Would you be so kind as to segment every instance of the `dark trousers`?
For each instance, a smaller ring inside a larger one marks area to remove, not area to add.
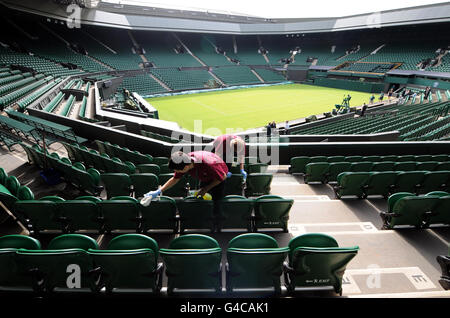
[[[225,196],[225,180],[220,183],[211,189],[210,189],[208,193],[211,194],[213,202],[214,202],[214,214],[217,215],[219,214],[219,207],[220,203],[219,201],[223,199]],[[204,187],[205,186],[210,183],[202,182],[200,184],[200,188]]]

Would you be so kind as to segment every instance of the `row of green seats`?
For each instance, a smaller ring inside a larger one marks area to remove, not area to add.
[[[110,142],[106,141],[95,140],[95,144],[96,144],[100,153],[109,155],[111,157],[116,157],[124,161],[128,161],[134,163],[135,165],[142,164],[153,164],[151,163],[160,164],[164,164],[168,162],[168,158],[164,157],[160,157],[154,158],[148,154],[144,154],[138,151],[129,149],[115,144],[111,144]]]
[[[172,143],[177,143],[181,140],[174,138],[164,135],[159,134],[144,130],[141,130],[141,135],[151,138],[167,142]]]
[[[24,98],[17,103],[20,108],[22,111],[26,109],[26,107],[36,100],[41,96],[53,88],[62,81],[59,78],[57,79],[48,83],[48,84],[36,91]],[[47,77],[50,78],[51,76]]]
[[[339,174],[337,178],[337,184],[334,188],[336,197],[340,199],[345,196],[355,196],[359,198],[365,198],[368,196],[377,195],[386,198],[390,195],[399,192],[408,192],[420,194],[435,191],[446,191],[450,190],[450,171],[407,171],[403,172],[395,171],[386,171],[382,172],[344,172]]]
[[[85,193],[96,195],[100,195],[100,194],[104,187],[100,185],[100,172],[93,168],[87,168],[80,162],[72,163],[70,159],[63,157],[61,159],[57,153],[48,154],[48,152],[44,153],[42,149],[37,145],[31,147],[21,143],[21,145],[26,152],[29,163],[34,165],[45,171],[53,170],[53,172],[56,172],[60,178],[73,185],[81,191]]]
[[[86,167],[91,167],[96,169],[101,172],[119,172],[128,174],[132,174],[136,172],[136,168],[135,164],[129,161],[123,161],[117,157],[111,157],[105,153],[100,153],[96,150],[92,149],[89,149],[85,146],[80,145],[76,143],[69,144],[65,142],[61,142],[67,151],[69,159],[74,162],[79,162],[84,163]]]
[[[432,161],[444,162],[445,161],[450,161],[450,156],[446,154],[438,154],[434,155],[384,155],[380,156],[376,155],[366,156],[354,156],[356,155],[348,156],[335,155],[331,156],[301,156],[291,157],[290,162],[289,173],[306,173],[306,165],[309,163],[326,162],[330,163],[339,162],[382,162],[387,161],[396,162],[413,161],[417,162]]]
[[[183,235],[172,240],[167,248],[161,248],[153,238],[140,234],[123,234],[112,239],[106,249],[101,249],[96,241],[88,236],[80,234],[67,234],[58,236],[51,240],[46,249],[42,249],[42,243],[34,238],[22,235],[6,235],[0,238],[0,285],[3,290],[21,290],[43,294],[72,291],[92,293],[139,293],[160,294],[162,286],[164,266],[167,279],[167,295],[183,295],[195,291],[202,294],[219,295],[223,293],[222,272],[225,267],[225,292],[230,293],[249,292],[280,295],[282,290],[281,285],[281,275],[285,276],[285,284],[290,295],[303,289],[319,290],[330,289],[342,296],[342,279],[348,264],[358,253],[359,247],[340,247],[334,237],[317,233],[304,234],[291,239],[287,247],[280,247],[275,239],[262,233],[249,233],[236,236],[227,243],[226,258],[222,266],[222,249],[215,238],[200,234]],[[163,263],[158,263],[158,256],[162,257]]]
[[[139,173],[135,174],[117,173],[105,173],[101,174],[101,180],[106,191],[107,197],[122,196],[127,196],[134,194],[134,198],[141,198],[147,192],[158,189],[158,185],[164,184],[174,176],[173,172],[156,175],[152,173]],[[273,175],[264,173],[249,173],[245,182],[241,173],[233,174],[225,180],[225,195],[240,195],[245,194],[246,197],[251,197],[269,194],[270,192]],[[199,183],[197,179],[192,178],[189,174],[185,174],[174,186],[163,193],[166,196],[179,198],[183,198],[189,196],[190,190],[199,189]]]
[[[16,218],[34,235],[51,231],[71,233],[80,231],[98,233],[109,233],[119,231],[131,231],[139,233],[146,233],[150,231],[167,231],[173,233],[182,233],[196,231],[203,231],[242,230],[252,232],[263,231],[268,229],[288,232],[289,213],[293,203],[293,199],[285,199],[279,196],[267,195],[261,196],[254,199],[249,199],[242,196],[233,195],[224,197],[220,202],[219,215],[214,214],[214,202],[210,200],[205,200],[190,196],[177,201],[167,196],[162,196],[155,200],[148,206],[142,206],[138,200],[129,196],[117,196],[104,200],[94,196],[80,196],[73,200],[66,200],[57,196],[46,196],[36,200],[15,201],[12,210]]]
[[[308,163],[306,166],[306,170],[304,176],[304,182],[307,184],[313,182],[319,182],[323,183],[336,182],[339,174],[343,172],[370,172],[393,171],[446,171],[450,170],[450,161],[439,162],[435,161],[426,161],[422,162],[410,161],[397,162],[391,161],[374,162],[366,161],[361,162],[334,162],[330,163],[326,162]]]
[[[418,196],[412,193],[406,192],[401,192],[391,195],[388,200],[388,211],[380,213],[380,215],[383,221],[383,229],[391,229],[398,226],[413,226],[417,228],[427,228],[433,225],[443,224],[444,225],[450,225],[450,193],[442,191],[433,191],[422,196]]]
[[[34,127],[41,131],[46,133],[47,136],[59,139],[66,140],[74,142],[81,144],[87,141],[87,139],[80,137],[76,135],[71,127],[63,125],[47,120],[41,118],[16,111],[12,110],[5,110],[9,117],[14,118]]]
[[[18,179],[14,176],[8,176],[4,168],[0,167],[0,201],[6,208],[11,209],[17,200],[33,200],[34,196],[33,192],[27,186],[21,185]]]
[[[2,130],[0,130],[0,145],[4,145],[5,146],[11,151],[12,151],[12,148],[11,147],[23,141],[22,140],[22,139],[16,135],[12,134]]]

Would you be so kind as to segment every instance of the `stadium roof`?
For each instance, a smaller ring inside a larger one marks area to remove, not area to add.
[[[373,2],[349,0],[335,1],[326,0],[304,1],[273,1],[257,5],[257,2],[240,0],[214,1],[194,0],[187,2],[189,7],[182,5],[181,0],[157,0],[165,3],[159,3],[141,0],[51,0],[0,0],[0,2],[8,8],[46,17],[63,23],[69,19],[75,18],[82,24],[140,30],[234,34],[240,35],[249,34],[289,34],[331,32],[395,26],[414,25],[429,23],[450,22],[450,2],[431,0],[407,0],[400,2],[384,0]],[[74,1],[79,4],[82,10],[75,11],[68,5]],[[274,18],[261,16],[268,14],[277,16],[284,12],[284,17]]]
[[[448,1],[430,0],[406,0],[402,1],[382,0],[373,1],[347,0],[336,1],[330,0],[301,1],[293,0],[264,2],[264,4],[260,4],[252,1],[232,0],[222,1],[198,0],[191,0],[186,4],[186,0],[166,0],[162,1],[140,0],[100,0],[104,3],[109,3],[117,5],[132,5],[161,8],[179,10],[248,16],[264,18],[309,18],[340,17],[406,8],[447,2]]]

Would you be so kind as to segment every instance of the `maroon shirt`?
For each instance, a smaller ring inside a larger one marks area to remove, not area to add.
[[[232,160],[234,156],[234,149],[230,148],[230,141],[237,138],[242,139],[241,137],[234,135],[227,134],[218,137],[214,140],[213,144],[215,151],[215,153],[226,161],[228,162],[228,158],[229,154],[231,156],[230,160]],[[244,147],[244,152],[243,156],[245,156],[245,149]]]
[[[228,168],[224,162],[220,157],[213,153],[204,151],[194,151],[187,154],[193,159],[194,164],[194,168],[187,172],[193,177],[198,179],[203,182],[211,182],[215,180],[222,181],[228,172]],[[181,178],[185,174],[176,172],[175,171],[174,178],[177,179]]]

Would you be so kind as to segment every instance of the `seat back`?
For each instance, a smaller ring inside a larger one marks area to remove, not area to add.
[[[180,230],[182,234],[186,229],[190,230],[195,229],[210,229],[212,232],[214,229],[214,212],[213,214],[214,206],[213,201],[205,200],[191,196],[185,198],[181,201],[177,203],[178,210],[180,217]]]
[[[19,274],[25,277],[28,277],[35,291],[40,292],[44,290],[49,291],[66,290],[90,292],[95,289],[95,282],[94,277],[90,274],[94,268],[92,260],[86,251],[80,248],[74,248],[72,249],[50,250],[26,250],[22,249],[17,251],[17,261]]]
[[[178,222],[176,218],[177,207],[175,200],[169,197],[165,196],[161,196],[158,200],[151,201],[150,205],[146,206],[147,207],[141,205],[140,207],[142,219],[141,224],[141,229],[145,232],[152,230],[162,230],[164,229],[173,231],[175,233],[178,229]]]
[[[350,170],[354,172],[370,172],[373,166],[373,162],[367,161],[368,162],[361,161],[363,162],[355,162],[351,164]]]
[[[11,289],[11,290],[20,288],[28,290],[33,289],[30,281],[27,277],[21,276],[18,271],[16,259],[16,251],[19,249],[34,249],[36,250],[41,249],[41,245],[38,240],[29,236],[12,234],[14,235],[5,235],[0,238],[0,289],[5,290]]]
[[[420,194],[424,194],[433,191],[443,190],[449,182],[450,176],[450,171],[429,171],[424,174],[424,177],[422,181],[421,180],[421,185],[417,192]]]
[[[102,220],[103,220],[103,228],[106,232],[110,232],[114,230],[139,230],[139,202],[135,199],[130,197],[120,196],[118,197],[114,197],[109,200],[105,200],[97,203],[99,207]]]
[[[348,195],[354,195],[360,198],[364,196],[364,186],[366,185],[369,178],[370,174],[369,172],[344,172],[339,174],[337,178],[337,185],[336,194],[338,198]]]
[[[289,213],[294,201],[293,199],[285,199],[280,197],[267,195],[258,198],[254,200],[255,220],[255,229],[258,230],[270,228],[281,228],[284,232],[288,232],[288,227]]]
[[[158,178],[155,174],[149,173],[141,173],[137,174],[130,174],[130,178],[133,185],[134,197],[137,198],[141,198],[145,195],[144,194],[150,191],[157,190],[158,186]]]
[[[306,166],[306,172],[304,177],[304,181],[305,183],[316,182],[320,182],[324,183],[326,179],[327,173],[329,169],[330,164],[327,162],[318,162],[316,163],[308,163]]]
[[[356,255],[359,249],[357,246],[345,248],[339,247],[337,241],[332,237],[328,235],[319,233],[308,233],[293,238],[289,243],[289,265],[291,269],[288,273],[287,278],[288,289],[292,292],[297,289],[322,287],[325,286],[332,286],[337,293],[342,293],[342,279],[347,265]]]
[[[152,173],[156,175],[159,175],[160,173],[160,168],[158,165],[154,164],[140,164],[136,166],[136,167],[140,174],[141,173]]]
[[[168,249],[160,249],[160,254],[165,264],[168,281],[167,289],[168,295],[173,295],[174,293],[186,291],[209,292],[217,293],[221,291],[221,267],[222,251],[217,241],[210,237],[200,234],[182,235],[174,240],[169,244]]]
[[[383,161],[379,162],[375,162],[372,167],[372,170],[370,171],[394,171],[395,162],[393,161]]]
[[[125,196],[130,195],[132,182],[131,181],[130,176],[124,173],[102,173],[101,176],[101,180],[104,185],[107,195],[107,199],[117,196]]]
[[[299,157],[294,157],[290,159],[290,162],[289,173],[305,173],[306,165],[306,164],[310,162],[310,157],[304,156],[297,156]]]
[[[253,210],[253,201],[248,199],[243,196],[229,195],[222,199],[220,206],[220,219],[219,221],[220,229],[239,229],[244,228],[251,232],[252,229],[252,219],[251,215]]]
[[[225,180],[225,195],[242,195],[243,191],[243,176],[240,174],[232,174],[230,177]]]
[[[397,161],[394,165],[394,170],[397,171],[412,171],[416,170],[416,162],[414,161]]]
[[[228,263],[227,272],[227,291],[232,292],[241,289],[259,291],[270,291],[279,294],[281,291],[280,279],[282,272],[282,265],[286,257],[289,250],[287,247],[283,248],[279,248],[277,242],[271,237],[267,235],[259,233],[249,233],[240,235],[231,240],[227,250],[227,259]]]
[[[349,162],[332,162],[334,163],[330,163],[326,179],[327,182],[337,182],[337,177],[340,173],[344,172],[348,172],[350,171],[351,163]]]
[[[420,186],[425,174],[425,171],[405,171],[403,172],[399,172],[394,186],[393,191],[398,192],[409,192],[416,193],[416,192]]]
[[[417,227],[421,227],[425,224],[426,218],[426,214],[432,211],[434,207],[438,202],[439,197],[427,196],[417,197],[419,196],[403,196],[394,203],[392,207],[392,212],[394,215],[390,216],[387,221],[387,227],[392,228],[399,225],[409,225]]]
[[[381,195],[387,199],[392,187],[395,183],[397,176],[397,172],[391,171],[383,171],[381,172],[372,172],[370,175],[364,190],[366,196],[371,195]]]
[[[450,195],[448,194],[445,196],[440,196],[438,201],[436,205],[432,208],[432,212],[431,216],[427,218],[427,223],[428,225],[439,224],[444,224],[449,225],[450,223]]]
[[[186,185],[188,181],[188,175],[186,174],[171,188],[165,191],[164,191],[163,195],[170,197],[183,197],[183,198],[187,196]],[[163,185],[164,184],[171,178],[175,175],[173,173],[169,173],[167,174],[161,174],[158,176],[159,180],[159,184]]]
[[[247,187],[245,191],[245,193],[247,197],[252,196],[258,196],[268,194],[270,193],[270,186],[273,178],[273,174],[265,174],[261,173],[259,174],[249,174],[246,181]]]
[[[100,231],[102,227],[102,223],[100,217],[100,213],[99,208],[96,203],[86,199],[86,200],[77,199],[75,200],[68,200],[61,202],[57,203],[57,209],[60,214],[60,216],[67,227],[67,232],[75,232],[81,230],[91,230]]]
[[[60,215],[57,209],[57,204],[54,202],[40,199],[42,200],[35,200],[17,201],[14,205],[14,212],[17,217],[25,224],[29,227],[32,232],[38,233],[44,230],[63,231],[64,229],[64,224],[60,218]]]

